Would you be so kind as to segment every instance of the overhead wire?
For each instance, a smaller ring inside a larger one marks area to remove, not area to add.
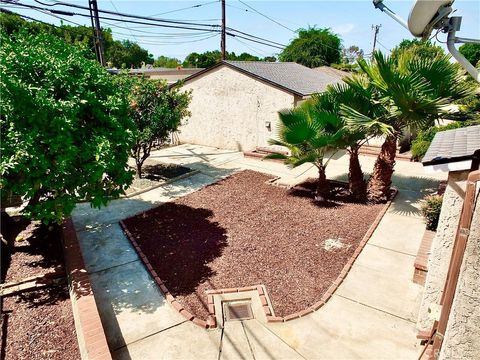
[[[195,23],[203,26],[207,26],[211,28],[201,28],[194,26],[194,23],[184,23],[191,26],[183,26],[181,22],[126,14],[118,12],[99,10],[99,12],[127,17],[130,19],[122,19],[126,26],[126,23],[145,25],[194,31],[211,32],[220,33],[219,26],[220,25],[204,24]],[[229,32],[227,34],[232,37],[237,37],[252,42],[282,50],[286,45],[260,37],[232,28],[228,28]],[[47,8],[43,8],[33,5],[25,4],[18,2],[14,2],[7,0],[2,0],[0,1],[9,4],[37,10],[43,12],[47,12],[51,15],[57,17],[58,15],[71,16],[78,16],[90,18],[89,14],[80,13],[71,11],[66,11]],[[48,6],[61,5],[75,7],[73,8],[89,9],[85,7],[62,2],[54,2]],[[102,15],[98,18],[105,20],[118,21],[118,18]],[[45,4],[39,0],[34,0],[38,3]],[[150,23],[153,22],[168,22],[166,23]],[[71,22],[69,20],[62,18],[60,19]],[[128,30],[130,28],[124,27]]]
[[[296,33],[296,31],[284,25],[278,21],[272,18],[267,15],[262,13],[254,8],[248,4],[242,1],[243,0],[238,0],[240,3],[246,6],[258,14],[269,20],[274,23],[294,33]]]
[[[216,0],[206,3],[204,3],[191,6],[169,11],[161,13],[154,14],[153,16],[158,16],[172,13],[186,10],[196,8],[207,5],[215,3],[217,3],[221,0]]]
[[[128,29],[130,33],[137,42],[138,40],[135,36],[131,31],[127,23],[126,26]],[[112,5],[117,12],[119,12],[116,6],[113,1],[114,0],[109,0]],[[123,22],[123,16],[121,16]]]

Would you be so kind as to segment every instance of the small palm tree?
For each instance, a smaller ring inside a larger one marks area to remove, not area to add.
[[[343,79],[345,83],[332,85],[328,87],[324,93],[312,96],[318,111],[322,110],[339,116],[344,127],[343,135],[343,141],[349,154],[349,191],[357,201],[364,201],[366,198],[366,183],[359,159],[359,149],[369,138],[368,132],[364,129],[353,128],[348,126],[342,116],[341,109],[342,105],[347,105],[361,113],[368,114],[373,117],[379,110],[377,106],[371,106],[370,102],[374,89],[364,76],[355,75]]]
[[[329,186],[325,171],[329,161],[338,149],[343,147],[342,138],[344,134],[344,129],[341,121],[338,116],[327,112],[317,111],[311,100],[308,100],[299,107],[290,110],[286,110],[279,112],[280,125],[279,126],[279,139],[274,139],[270,140],[270,144],[283,146],[289,149],[290,155],[278,154],[269,154],[264,158],[277,159],[283,159],[285,163],[292,167],[296,167],[306,163],[312,163],[318,168],[318,181],[315,196],[315,200],[321,202],[325,202],[329,194]]]
[[[431,58],[416,58],[406,53],[395,59],[383,56],[380,51],[374,54],[374,61],[370,64],[363,60],[358,62],[366,78],[374,90],[368,105],[376,110],[372,113],[346,105],[341,105],[342,114],[350,127],[375,136],[385,136],[385,140],[382,146],[369,181],[367,190],[369,199],[374,202],[383,202],[388,199],[395,162],[398,138],[402,131],[406,129],[413,131],[430,127],[434,125],[436,120],[445,114],[445,106],[452,100],[467,96],[470,92],[470,88],[461,80],[461,76],[456,66],[450,63],[448,55]]]

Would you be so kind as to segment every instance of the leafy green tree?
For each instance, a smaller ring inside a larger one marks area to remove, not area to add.
[[[358,59],[362,59],[364,56],[364,51],[357,46],[355,45],[351,45],[350,47],[342,49],[342,57],[343,63],[348,64],[352,64],[356,63]]]
[[[341,62],[341,39],[329,29],[319,29],[315,27],[309,27],[311,28],[298,30],[298,36],[290,42],[288,46],[280,53],[279,60],[283,62],[292,61],[311,68],[328,65]]]
[[[385,136],[385,140],[382,146],[371,176],[368,183],[368,198],[374,202],[385,202],[389,197],[391,181],[394,170],[397,142],[402,130],[407,129],[415,131],[430,127],[447,112],[445,106],[453,100],[465,97],[471,92],[471,88],[462,81],[458,67],[451,63],[446,55],[429,58],[412,57],[407,53],[401,54],[399,58],[391,57],[385,57],[380,51],[374,54],[374,62],[369,64],[362,59],[359,64],[365,77],[375,89],[370,101],[370,106],[376,107],[376,111],[372,114],[363,113],[347,105],[342,106],[343,115],[353,129],[364,131],[371,135]]]
[[[169,88],[167,82],[162,80],[151,80],[144,78],[134,78],[123,76],[118,81],[130,89],[130,109],[129,113],[136,126],[136,130],[134,134],[135,140],[131,150],[131,154],[136,163],[136,172],[137,178],[141,178],[143,164],[150,155],[154,142],[159,142],[163,143],[167,140],[171,133],[177,130],[183,119],[190,115],[188,108],[191,97],[190,92],[182,92],[177,88]]]
[[[263,60],[263,61],[268,62],[276,62],[277,60],[278,59],[274,56],[266,56]]]
[[[480,67],[480,44],[474,44],[468,43],[470,44],[464,44],[461,46],[459,48],[460,53],[472,64],[477,67]]]
[[[28,204],[24,211],[25,216],[46,222],[59,222],[71,213],[77,201],[88,200],[95,208],[105,205],[108,200],[121,195],[131,182],[133,174],[126,168],[135,124],[128,118],[128,101],[122,92],[118,92],[110,75],[95,61],[87,59],[83,51],[50,34],[31,35],[24,32],[11,36],[2,31],[0,37],[2,45],[0,49],[0,70],[2,74],[0,108],[2,141],[0,148],[2,155],[0,165],[2,199],[11,194],[22,196]]]
[[[212,66],[216,64],[221,61],[221,55],[220,51],[216,50],[214,51],[207,51],[200,54],[195,52],[190,54],[186,57],[183,65],[184,67],[203,68],[207,68]]]
[[[440,57],[445,56],[444,50],[440,47],[434,44],[429,41],[424,41],[417,39],[410,40],[405,38],[400,44],[393,49],[391,55],[392,58],[397,59],[403,54],[407,52],[412,56],[418,58],[426,59]]]
[[[165,56],[160,56],[154,61],[153,65],[154,67],[171,68],[176,68],[182,62],[178,59]]]
[[[44,23],[33,21],[27,21],[16,14],[0,13],[0,26],[3,30],[6,33],[13,36],[20,31],[35,34],[46,33],[54,35],[62,39],[67,43],[78,47],[84,50],[84,56],[90,59],[95,59],[95,53],[92,47],[93,43],[93,35],[91,27],[85,26],[72,26],[63,24],[57,27]],[[103,37],[105,50],[107,53],[113,43],[112,32],[108,29],[103,29]]]
[[[121,68],[128,68],[132,67],[137,68],[141,67],[144,64],[154,64],[153,55],[149,54],[148,51],[142,48],[136,43],[129,40],[123,40],[121,41],[114,41],[110,48],[105,51],[105,55],[107,62],[111,63],[114,67]]]
[[[339,117],[334,114],[316,109],[312,101],[308,100],[299,107],[289,110],[279,112],[280,125],[279,130],[279,139],[271,139],[269,143],[286,147],[290,150],[290,155],[278,154],[269,154],[264,158],[277,159],[283,159],[285,163],[292,167],[296,167],[309,162],[314,164],[318,170],[318,182],[315,196],[315,200],[321,202],[325,202],[329,195],[329,185],[325,172],[329,161],[339,148],[344,147],[343,138],[345,129]]]

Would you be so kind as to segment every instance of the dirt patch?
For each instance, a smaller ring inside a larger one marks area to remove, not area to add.
[[[135,178],[132,183],[130,187],[126,190],[126,194],[129,195],[148,188],[159,185],[170,179],[189,173],[191,169],[180,165],[159,163],[155,161],[148,161],[142,168],[142,178],[140,179]]]
[[[304,309],[318,301],[337,277],[384,205],[366,205],[345,201],[344,191],[339,191],[339,197],[325,206],[314,202],[310,189],[314,184],[309,182],[291,190],[281,188],[266,184],[272,177],[252,171],[244,171],[170,203],[164,204],[143,214],[124,220],[125,224],[154,268],[170,291],[183,306],[198,317],[206,318],[208,314],[205,291],[211,289],[217,289],[265,284],[270,296],[277,316],[285,316]],[[328,239],[341,239],[341,246],[324,246]]]
[[[67,360],[80,359],[80,355],[75,330],[72,309],[67,285],[60,285],[42,290],[28,292],[16,296],[8,297],[3,300],[2,313],[2,341],[1,345],[2,353],[5,359],[50,359]],[[36,223],[26,223],[21,219],[16,219],[17,233],[12,253],[9,260],[9,266],[2,275],[6,282],[18,281],[31,276],[50,273],[63,267],[63,254],[60,242],[60,229],[56,228],[50,230]]]

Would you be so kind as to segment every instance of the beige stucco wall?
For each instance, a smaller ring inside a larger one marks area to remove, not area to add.
[[[220,66],[192,80],[183,86],[183,90],[192,90],[192,100],[189,108],[191,115],[186,124],[180,127],[178,138],[181,143],[191,143],[216,147],[220,148],[246,151],[255,149],[255,147],[268,145],[268,140],[275,136],[278,120],[278,111],[295,105],[295,99],[293,95],[245,75],[226,66]],[[268,120],[271,124],[271,132],[265,125]]]
[[[429,257],[428,269],[422,302],[420,309],[417,325],[418,329],[423,330],[430,330],[434,322],[429,313],[429,307],[433,304],[439,304],[445,282],[451,255],[453,242],[458,224],[463,203],[466,180],[469,171],[449,172],[448,183],[444,196],[437,232],[432,243],[431,253]]]
[[[440,355],[440,360],[455,359],[480,359],[480,205],[477,195],[477,202],[475,211],[472,219],[472,223],[469,237],[465,252],[455,296],[450,315],[445,336]]]

